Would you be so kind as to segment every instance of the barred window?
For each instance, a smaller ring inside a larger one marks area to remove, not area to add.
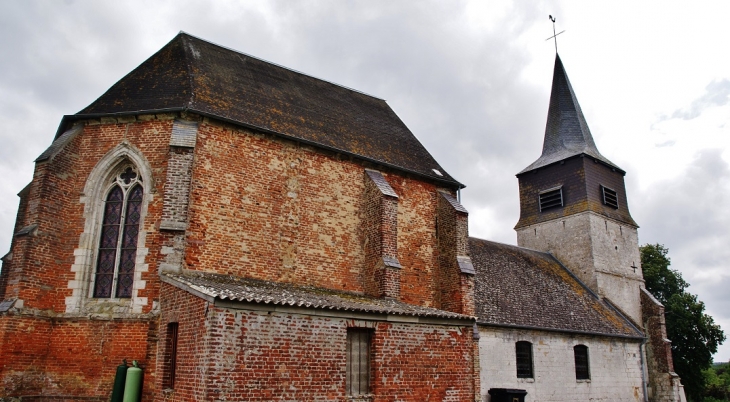
[[[533,367],[532,344],[526,341],[520,341],[516,343],[516,356],[517,378],[534,378]]]
[[[589,359],[588,352],[588,347],[584,345],[575,345],[574,348],[575,368],[576,378],[578,380],[585,380],[590,379]]]
[[[143,196],[143,189],[141,185],[139,176],[133,167],[128,166],[113,179],[107,194],[105,202],[97,260],[93,297],[98,298],[130,298],[132,295],[139,229]]]
[[[370,359],[371,355],[370,348],[371,331],[367,329],[357,328],[348,328],[347,331],[346,379],[347,395],[352,396],[361,396],[369,393],[370,383]]]

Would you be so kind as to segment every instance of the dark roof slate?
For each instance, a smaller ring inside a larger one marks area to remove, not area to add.
[[[471,258],[476,270],[475,283],[475,300],[478,323],[493,326],[519,327],[614,336],[640,338],[644,335],[629,321],[604,300],[600,299],[550,254],[470,237],[469,242]]]
[[[415,305],[408,304],[391,299],[375,298],[347,292],[276,282],[211,273],[199,272],[186,272],[185,274],[163,273],[163,277],[183,285],[193,290],[215,299],[286,306],[353,312],[450,319],[473,320],[471,316]]]
[[[586,154],[612,167],[625,172],[599,153],[597,148],[561,60],[559,56],[556,54],[551,94],[542,154],[537,160],[517,174],[522,174],[580,154]]]
[[[385,101],[348,88],[315,78],[200,39],[182,32],[163,48],[115,84],[105,93],[75,116],[165,110],[189,110],[254,128],[261,129],[333,150],[358,156],[389,166],[408,171],[456,186],[461,184],[446,173],[392,110]],[[432,169],[442,172],[443,176],[437,175]]]

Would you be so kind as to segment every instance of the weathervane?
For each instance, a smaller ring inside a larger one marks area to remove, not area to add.
[[[557,35],[561,34],[566,31],[564,30],[556,34],[555,31],[555,23],[556,19],[551,15],[549,15],[549,19],[552,21],[553,25],[553,29],[554,35],[546,39],[546,41],[552,39],[556,40],[555,41],[555,45],[556,55],[557,53]]]

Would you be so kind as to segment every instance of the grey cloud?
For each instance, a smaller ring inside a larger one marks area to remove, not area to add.
[[[717,321],[730,322],[730,300],[727,289],[730,289],[730,276],[728,272],[730,233],[727,229],[730,225],[730,211],[727,207],[730,203],[730,166],[722,159],[722,151],[717,149],[707,149],[698,153],[689,168],[679,178],[652,186],[638,197],[645,201],[633,209],[633,214],[642,227],[640,234],[642,243],[661,243],[668,247],[673,269],[679,270],[691,285],[689,291],[699,295]]]
[[[514,239],[512,228],[517,218],[518,204],[515,174],[539,155],[548,97],[544,88],[534,88],[514,80],[528,60],[527,50],[514,45],[512,40],[547,15],[546,5],[533,6],[514,4],[505,19],[492,21],[491,34],[467,28],[466,3],[431,1],[417,4],[385,1],[348,1],[256,2],[236,3],[160,2],[102,3],[87,1],[56,3],[30,1],[8,3],[0,17],[0,36],[13,39],[0,48],[0,171],[23,172],[1,182],[0,204],[7,213],[0,213],[0,253],[8,249],[17,202],[15,194],[30,180],[33,167],[32,160],[49,145],[62,115],[76,113],[171,39],[179,30],[388,100],[401,118],[450,173],[469,186],[463,200],[474,209],[488,206],[499,220],[483,224],[498,229],[500,240]]]
[[[672,113],[671,118],[676,119],[690,120],[698,117],[705,109],[715,106],[725,106],[730,100],[730,81],[726,79],[719,81],[714,80],[705,87],[705,94],[692,102],[688,108],[683,109],[679,109]]]

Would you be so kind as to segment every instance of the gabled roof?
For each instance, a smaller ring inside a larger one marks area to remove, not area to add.
[[[523,248],[474,238],[469,238],[470,255],[476,271],[475,282],[475,304],[478,324],[488,326],[539,329],[551,331],[591,334],[641,339],[643,335],[637,328],[605,299],[601,299],[580,281],[551,255]]]
[[[536,161],[521,171],[518,175],[582,154],[588,155],[624,173],[624,171],[600,154],[596,146],[586,121],[559,56],[556,54],[555,64],[549,108],[542,154]]]
[[[87,116],[187,110],[247,127],[283,136],[331,150],[356,156],[388,166],[418,174],[454,187],[463,185],[446,173],[392,110],[384,100],[341,86],[211,43],[181,32],[168,44],[115,84],[99,98],[70,119],[79,119]]]
[[[302,307],[314,309],[361,313],[378,314],[471,321],[473,323],[474,317],[428,307],[413,305],[390,299],[372,297],[341,291],[247,278],[204,272],[187,272],[183,274],[166,272],[161,275],[162,281],[214,300],[226,300],[237,302],[255,303],[287,307]]]

